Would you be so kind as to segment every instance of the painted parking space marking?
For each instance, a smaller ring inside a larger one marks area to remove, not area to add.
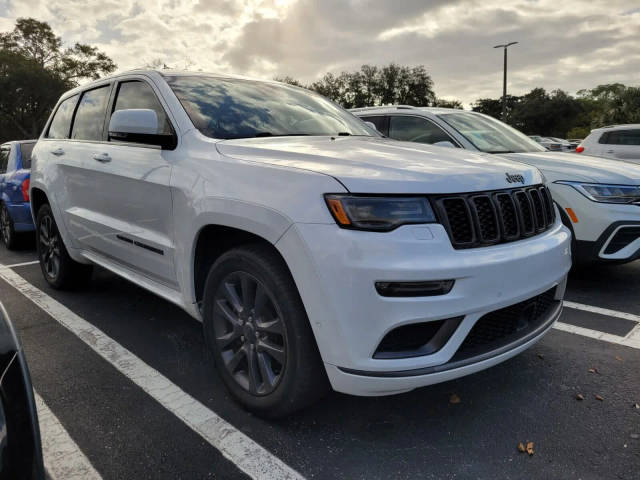
[[[586,328],[561,322],[556,322],[553,326],[555,329],[583,336],[607,342],[621,345],[637,349],[640,349],[640,328],[636,327],[624,337]]]
[[[34,392],[35,399],[42,441],[43,456],[45,468],[49,477],[53,480],[101,480],[101,476],[69,435],[58,419],[45,403],[38,393]]]
[[[13,270],[4,266],[0,266],[0,277],[43,310],[59,323],[73,333],[120,372],[182,421],[250,477],[256,479],[303,479],[302,475],[227,422],[139,358],[109,337],[103,332],[39,289],[28,282]]]
[[[614,317],[620,318],[633,321],[640,323],[640,315],[633,314],[589,305],[573,302],[565,300],[563,303],[565,307],[599,314]]]
[[[12,268],[26,266],[37,264],[39,264],[39,261],[37,260],[33,261],[31,261],[18,263],[9,265],[4,265],[5,268]]]

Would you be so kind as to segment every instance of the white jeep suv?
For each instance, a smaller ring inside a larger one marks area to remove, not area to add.
[[[359,395],[382,395],[402,392],[476,372],[516,355],[537,341],[559,316],[570,259],[570,234],[559,219],[538,169],[503,159],[385,139],[349,113],[313,92],[279,83],[197,73],[138,71],[112,76],[63,94],[35,149],[31,181],[31,204],[38,231],[38,252],[45,279],[59,289],[87,279],[91,264],[100,265],[176,304],[204,323],[205,337],[223,381],[244,407],[267,416],[284,415],[316,399],[330,385],[338,391]]]
[[[403,106],[358,108],[351,111],[364,120],[373,123],[379,131],[393,139],[461,148],[491,154],[532,165],[540,169],[546,179],[553,198],[559,207],[563,222],[573,233],[573,254],[575,263],[626,263],[640,258],[640,165],[591,156],[550,152],[520,132],[493,118],[479,113],[447,108],[422,108]]]

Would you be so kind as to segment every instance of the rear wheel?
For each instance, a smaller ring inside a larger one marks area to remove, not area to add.
[[[89,280],[92,270],[92,266],[82,264],[73,260],[69,255],[61,237],[49,204],[44,204],[38,211],[36,222],[37,250],[41,268],[46,281],[53,287],[57,289],[64,289],[78,286]]]
[[[6,247],[10,250],[17,248],[17,234],[15,230],[13,221],[9,213],[8,209],[3,202],[0,206],[0,232],[2,240]]]
[[[206,340],[216,362],[217,369],[223,381],[235,398],[246,408],[258,414],[270,417],[284,416],[317,400],[328,388],[328,382],[302,302],[289,272],[281,258],[269,246],[258,244],[234,249],[222,255],[211,268],[205,286],[204,311],[204,325]]]

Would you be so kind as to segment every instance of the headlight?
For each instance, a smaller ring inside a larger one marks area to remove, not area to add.
[[[389,231],[406,224],[432,223],[436,221],[435,215],[429,201],[425,197],[393,196],[389,197],[381,196],[350,195],[336,194],[326,194],[325,199],[330,211],[339,226],[346,228],[375,231]]]
[[[571,186],[588,198],[594,202],[623,204],[640,203],[640,186],[626,185],[614,185],[576,182],[568,181],[558,181],[554,183],[567,185]]]

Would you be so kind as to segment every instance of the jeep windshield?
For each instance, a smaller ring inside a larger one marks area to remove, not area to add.
[[[517,153],[546,151],[546,149],[520,132],[504,123],[485,115],[468,112],[456,112],[454,113],[438,114],[439,118],[456,130],[479,150],[488,153]]]
[[[359,119],[332,102],[319,95],[304,89],[284,84],[207,76],[178,76],[165,77],[196,128],[203,134],[211,138],[228,139],[263,137],[316,135],[349,136],[378,136],[378,134],[368,127]]]

